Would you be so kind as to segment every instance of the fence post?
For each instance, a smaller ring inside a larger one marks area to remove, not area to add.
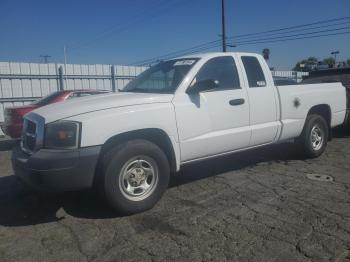
[[[63,75],[63,68],[61,65],[58,70],[59,74],[59,90],[62,91],[64,90],[64,86]]]
[[[116,92],[116,88],[115,75],[115,66],[113,65],[111,65],[111,77],[112,91],[115,92]]]

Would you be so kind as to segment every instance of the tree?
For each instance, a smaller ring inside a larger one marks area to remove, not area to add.
[[[270,49],[266,48],[264,50],[263,48],[262,54],[265,60],[268,61],[270,56]]]
[[[336,62],[334,57],[330,57],[326,58],[322,61],[330,67],[330,68],[334,67]]]
[[[348,64],[346,65],[350,67],[350,59],[347,59],[346,63]]]
[[[317,65],[318,61],[319,60],[315,57],[311,57],[302,60],[298,62],[297,63],[293,69],[295,71],[311,71],[311,69]]]

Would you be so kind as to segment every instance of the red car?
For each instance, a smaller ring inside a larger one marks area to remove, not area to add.
[[[5,121],[2,127],[4,133],[12,138],[19,138],[21,135],[23,123],[23,116],[27,113],[37,108],[45,106],[54,103],[64,101],[68,99],[100,94],[107,93],[111,91],[103,90],[66,90],[60,91],[55,92],[28,105],[8,108],[5,108],[4,113],[5,117]]]

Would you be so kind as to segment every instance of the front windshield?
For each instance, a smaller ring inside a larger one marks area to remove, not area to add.
[[[129,92],[170,93],[174,93],[178,86],[182,81],[186,75],[193,66],[199,59],[194,58],[189,59],[178,59],[162,62],[148,69],[126,85],[124,89],[120,90],[122,92]]]

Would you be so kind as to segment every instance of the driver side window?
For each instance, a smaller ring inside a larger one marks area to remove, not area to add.
[[[240,89],[240,83],[238,74],[235,62],[232,56],[224,56],[220,57],[213,58],[206,62],[199,71],[196,76],[196,82],[204,80],[213,80],[219,82],[219,87],[214,90],[236,89]]]

